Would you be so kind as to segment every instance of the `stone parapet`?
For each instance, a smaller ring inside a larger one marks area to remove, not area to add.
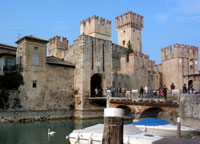
[[[181,44],[176,44],[172,46],[171,46],[161,49],[162,61],[170,59],[175,58],[181,57],[191,59],[198,59],[198,47],[194,46],[185,45]]]
[[[49,40],[49,48],[55,47],[53,48],[67,49],[68,47],[68,41],[66,37],[62,37],[62,41],[61,42],[61,37],[60,36],[56,36],[52,38]]]
[[[109,20],[103,19],[105,18],[100,18],[100,23],[99,21],[99,17],[94,15],[94,16],[91,17],[85,20],[81,21],[80,26],[80,34],[83,34],[99,38],[107,40],[110,40],[111,36],[111,21]]]
[[[142,29],[143,27],[143,16],[141,16],[137,14],[130,11],[129,12],[122,15],[119,15],[121,16],[115,18],[116,27],[117,29],[123,26],[128,25],[135,25],[133,26],[140,28],[138,29]]]

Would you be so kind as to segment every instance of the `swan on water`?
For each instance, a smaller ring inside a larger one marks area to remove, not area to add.
[[[53,136],[56,132],[55,131],[51,131],[49,127],[48,129],[48,135],[49,135]]]

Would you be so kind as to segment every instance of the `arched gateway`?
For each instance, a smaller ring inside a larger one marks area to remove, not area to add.
[[[102,88],[102,78],[101,74],[97,73],[98,74],[95,74],[91,77],[90,86],[91,84],[90,88],[91,92],[91,97],[93,97],[97,96],[95,93],[95,88],[99,89],[98,90],[98,96],[101,96],[101,92],[100,92]]]

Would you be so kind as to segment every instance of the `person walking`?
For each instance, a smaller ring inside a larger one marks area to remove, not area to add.
[[[145,88],[146,94],[146,98],[149,98],[149,86],[146,86]]]
[[[171,95],[172,93],[172,92],[175,88],[175,86],[173,82],[170,87],[171,89]]]
[[[95,95],[97,98],[98,94],[98,88],[96,86],[95,91]]]
[[[167,99],[167,87],[164,85],[163,89],[164,99]]]
[[[140,93],[139,98],[142,97],[143,99],[143,95],[144,91],[143,87],[140,88]]]
[[[185,83],[183,86],[183,94],[186,94],[187,92],[187,87]]]
[[[163,98],[164,96],[163,90],[162,86],[159,90],[159,97]]]

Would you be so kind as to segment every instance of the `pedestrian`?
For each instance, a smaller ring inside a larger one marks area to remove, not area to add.
[[[120,97],[121,95],[121,89],[120,85],[117,89],[117,96]]]
[[[171,92],[172,94],[172,90],[176,89],[175,88],[175,86],[173,82],[170,87],[171,88]]]
[[[149,98],[149,86],[146,86],[145,88],[146,94],[146,98]]]
[[[187,87],[185,83],[183,86],[183,94],[186,94],[187,92]]]
[[[99,88],[98,92],[98,96],[101,97],[102,97],[103,93],[103,91],[102,87],[100,88]]]
[[[95,91],[95,95],[97,98],[98,94],[98,88],[96,86]]]
[[[164,85],[163,89],[164,99],[167,99],[167,87]]]
[[[140,88],[140,93],[139,98],[142,97],[143,99],[143,95],[144,91],[143,87]]]
[[[116,88],[114,86],[113,90],[113,94],[114,98],[116,96],[115,92],[116,94]]]
[[[110,89],[111,90],[112,98],[114,95],[114,90],[113,85]]]
[[[122,89],[122,94],[125,98],[126,89],[124,86]]]
[[[192,86],[192,84],[188,86],[188,93],[190,94],[194,94],[193,84]]]
[[[159,89],[159,95],[162,99],[164,96],[164,95],[162,87]]]

